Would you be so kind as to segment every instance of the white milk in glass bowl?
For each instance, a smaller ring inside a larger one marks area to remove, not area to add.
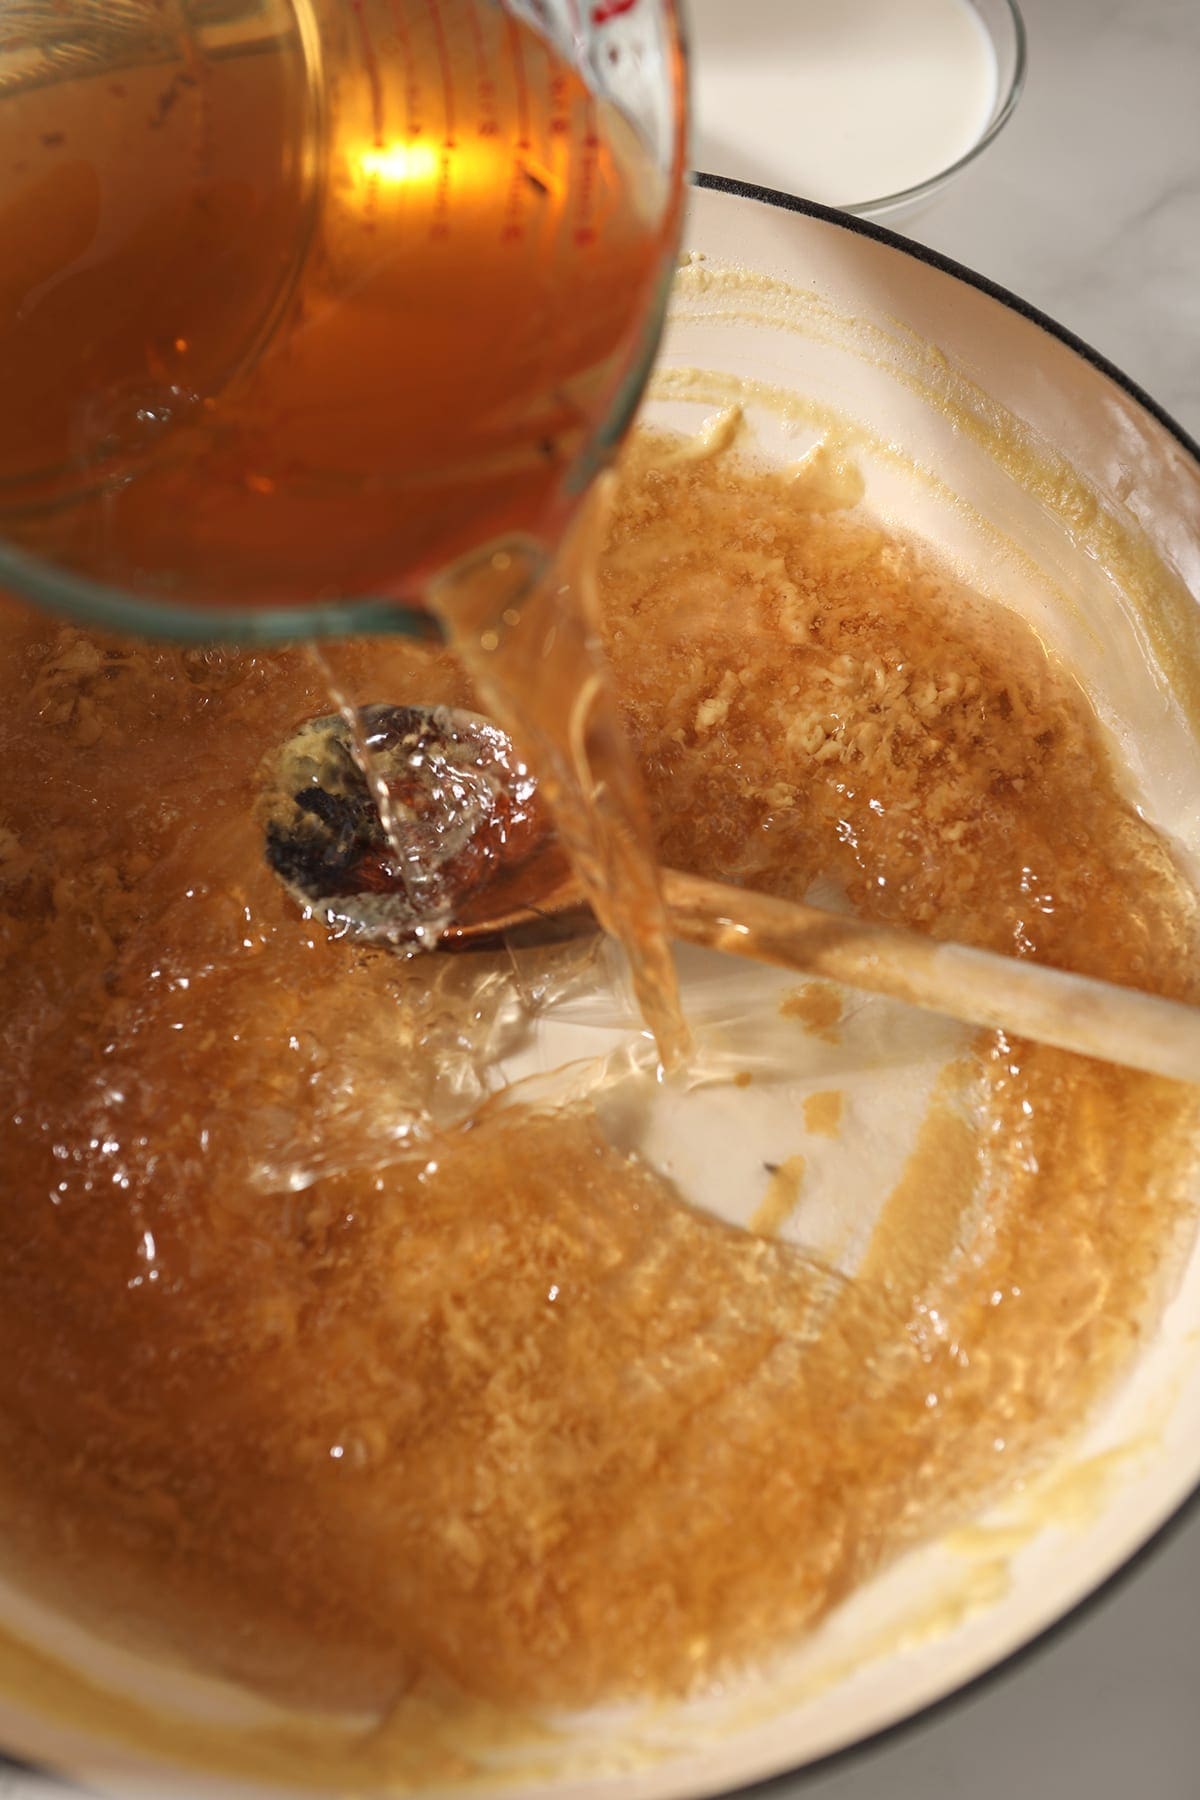
[[[925,201],[987,146],[1011,115],[1023,82],[1025,33],[1013,0],[848,0],[833,6],[821,0],[756,0],[733,9],[722,0],[696,0],[691,9],[695,131],[693,162],[703,170],[858,213],[893,217]]]

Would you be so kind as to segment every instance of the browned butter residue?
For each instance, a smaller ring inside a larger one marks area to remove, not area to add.
[[[812,1135],[836,1138],[840,1132],[845,1106],[845,1093],[840,1090],[822,1090],[806,1096],[803,1107],[805,1129]]]
[[[903,1172],[887,1199],[859,1272],[862,1279],[878,1281],[884,1290],[907,1301],[917,1294],[930,1269],[944,1270],[967,1240],[968,1223],[981,1180],[983,1148],[968,1110],[973,1071],[969,1063],[952,1063],[942,1072]]]
[[[0,615],[0,1538],[12,1569],[104,1630],[298,1703],[386,1712],[400,1695],[444,1695],[485,1722],[625,1695],[676,1695],[762,1657],[808,1627],[903,1547],[966,1517],[1073,1428],[1145,1337],[1189,1216],[1198,1108],[1193,1090],[992,1035],[946,1075],[860,1271],[842,1281],[788,1243],[715,1220],[609,1138],[593,1105],[482,1107],[481,1065],[525,1028],[522,997],[539,985],[501,956],[391,958],[300,918],[265,865],[253,813],[261,758],[328,702],[301,653],[182,650],[106,638],[7,606]],[[666,466],[644,439],[628,455],[600,571],[602,629],[665,863],[800,899],[824,876],[862,913],[1195,1000],[1200,951],[1196,898],[1165,844],[1122,796],[1088,705],[1028,629],[1003,619],[871,520],[796,508],[783,481],[718,457]],[[337,675],[355,698],[470,704],[470,686],[448,656],[391,640],[342,646]],[[805,984],[798,1019],[836,1032],[838,991]],[[418,1706],[400,1712],[391,1754],[418,1734]]]
[[[838,1043],[840,1035],[838,1028],[842,1015],[842,998],[838,989],[824,982],[814,980],[802,984],[784,996],[780,1003],[781,1016],[798,1020],[810,1034],[831,1043]]]
[[[749,1230],[765,1237],[774,1237],[787,1222],[799,1201],[805,1166],[805,1158],[801,1155],[793,1155],[772,1170],[765,1195],[750,1219]]]

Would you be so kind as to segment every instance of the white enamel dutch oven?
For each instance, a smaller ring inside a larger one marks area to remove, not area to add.
[[[794,458],[824,436],[844,441],[866,474],[868,506],[931,542],[997,604],[1015,607],[1074,662],[1122,761],[1139,804],[1200,872],[1200,450],[1142,392],[1068,334],[1017,300],[940,258],[868,225],[784,197],[701,176],[684,239],[689,252],[650,401],[648,416],[693,428],[735,402],[743,406],[765,452]],[[566,1721],[520,1789],[560,1800],[683,1800],[811,1766],[913,1717],[1003,1663],[1074,1610],[1143,1550],[1200,1486],[1200,1251],[1190,1255],[1159,1325],[1120,1385],[1064,1445],[1056,1467],[999,1498],[977,1529],[911,1553],[862,1589],[769,1675],[749,1677],[738,1688],[638,1717],[615,1713]],[[0,1625],[49,1659],[32,1701],[15,1650],[0,1656],[0,1745],[15,1758],[59,1773],[36,1792],[125,1796],[236,1793],[243,1798],[314,1791],[311,1784],[280,1785],[248,1770],[225,1778],[201,1772],[179,1747],[225,1719],[287,1730],[247,1695],[102,1644],[14,1593],[0,1593]],[[701,1202],[745,1189],[747,1160],[760,1157],[769,1118],[748,1147],[714,1107],[685,1131],[667,1117],[665,1143],[648,1146],[669,1161],[672,1131],[689,1142],[674,1172]],[[950,1026],[913,1027],[908,1105],[958,1043]],[[154,1720],[152,1741],[138,1741],[129,1713],[115,1738],[97,1725],[97,1689],[123,1696]],[[912,1135],[904,1089],[862,1091],[890,1127],[898,1167]],[[500,1762],[471,1792],[508,1791],[517,1764]],[[541,1044],[544,1061],[572,1053],[569,1023]]]

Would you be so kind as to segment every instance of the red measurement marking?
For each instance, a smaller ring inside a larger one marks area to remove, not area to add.
[[[506,198],[505,213],[500,232],[500,242],[511,243],[523,240],[525,232],[528,191],[524,180],[521,161],[518,157],[514,166]]]
[[[444,143],[447,148],[453,148],[455,136],[454,95],[451,68],[441,11],[440,0],[424,0],[433,30],[442,79],[444,114]]]
[[[352,10],[355,16],[371,95],[372,119],[375,148],[381,149],[384,143],[383,128],[383,105],[381,80],[362,0],[351,0]]]
[[[546,123],[550,135],[561,136],[569,132],[569,84],[562,70],[561,60],[551,45],[544,44],[547,66],[547,102],[549,114]]]
[[[405,64],[405,84],[404,89],[407,135],[411,139],[421,135],[421,125],[419,120],[420,96],[414,77],[411,37],[404,0],[391,0],[390,10],[393,18],[397,42]]]
[[[593,26],[598,27],[617,17],[632,11],[639,0],[600,0],[593,8],[590,15]]]
[[[450,236],[449,206],[449,196],[452,167],[452,146],[447,146],[442,152],[440,160],[438,181],[435,199],[435,211],[431,226],[431,237],[435,240],[444,240]]]
[[[512,60],[516,93],[518,121],[518,133],[517,148],[523,150],[530,149],[530,126],[528,85],[520,37],[514,20],[510,15],[506,15],[505,23]]]
[[[485,75],[487,63],[484,39],[476,5],[472,3],[468,7],[468,13],[469,23],[477,60],[477,72],[481,80]]]
[[[476,62],[476,75],[478,90],[482,94],[489,83],[489,66],[485,42],[476,6],[469,3],[467,10]]]
[[[580,160],[574,240],[579,246],[594,242],[596,234],[595,206],[597,165],[600,142],[596,124],[595,100],[589,93],[586,103],[585,118],[585,130],[582,142],[582,155]]]
[[[480,120],[478,135],[485,137],[499,136],[499,125],[495,116],[496,84],[491,78],[489,59],[476,4],[468,4],[467,11],[476,61],[477,107]]]

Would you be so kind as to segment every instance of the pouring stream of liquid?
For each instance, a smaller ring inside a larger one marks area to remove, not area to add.
[[[481,699],[504,730],[528,753],[542,795],[587,901],[605,929],[618,938],[628,958],[640,1010],[655,1039],[664,1070],[683,1069],[692,1044],[681,1006],[650,822],[638,770],[612,695],[600,646],[595,572],[615,477],[606,472],[596,482],[561,545],[549,574],[538,580],[517,551],[497,551],[434,585],[430,598]]]

